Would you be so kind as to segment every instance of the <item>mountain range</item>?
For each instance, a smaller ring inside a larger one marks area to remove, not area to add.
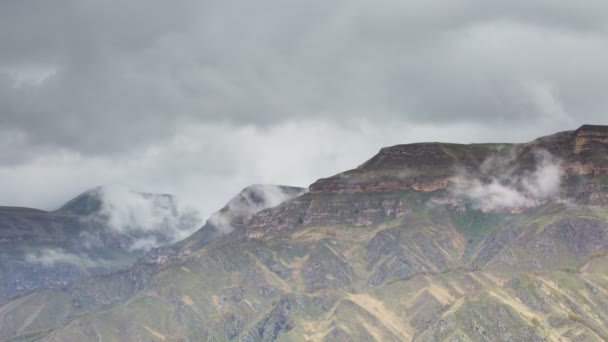
[[[170,195],[127,194],[151,205],[121,215],[124,193],[105,196],[103,188],[85,193],[54,212],[5,207],[0,210],[0,341],[511,341],[608,341],[608,126],[585,125],[576,130],[556,133],[522,144],[493,143],[481,144],[419,143],[387,147],[356,168],[314,182],[307,188],[261,185],[246,188],[198,228],[194,213],[180,210]],[[47,250],[69,254],[58,257]]]

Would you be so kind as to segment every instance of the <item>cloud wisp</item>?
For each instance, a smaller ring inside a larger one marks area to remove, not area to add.
[[[196,210],[187,206],[182,206],[177,198],[171,195],[139,193],[122,186],[109,186],[96,189],[94,195],[98,197],[101,204],[99,210],[82,219],[101,227],[106,231],[96,233],[87,231],[80,235],[89,247],[95,247],[102,239],[98,233],[107,234],[116,237],[126,249],[146,251],[152,248],[178,241],[184,239],[202,226],[202,219],[200,213]]]
[[[112,261],[99,258],[94,259],[84,253],[73,253],[60,248],[44,248],[35,252],[30,252],[25,255],[25,261],[32,264],[39,264],[45,267],[51,267],[63,264],[68,264],[73,265],[87,269],[89,268],[108,267],[112,267]]]
[[[450,189],[454,195],[465,197],[470,200],[479,208],[485,211],[499,210],[520,211],[526,208],[536,207],[559,194],[562,174],[561,162],[545,150],[534,151],[535,167],[531,170],[523,170],[515,161],[515,151],[511,150],[504,154],[495,154],[484,161],[480,168],[481,174],[476,176],[462,171],[456,176],[452,178],[453,185]]]
[[[209,222],[225,235],[235,230],[233,223],[241,224],[245,223],[255,214],[263,210],[277,206],[286,201],[306,193],[307,189],[301,188],[282,187],[282,186],[262,184],[255,184],[244,189],[236,196],[231,199],[226,206],[219,211],[215,213],[209,218]]]

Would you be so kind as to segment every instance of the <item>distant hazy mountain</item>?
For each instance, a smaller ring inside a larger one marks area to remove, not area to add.
[[[386,147],[359,167],[312,183],[306,193],[299,188],[247,188],[194,234],[177,243],[155,248],[128,270],[83,280],[61,289],[36,290],[0,305],[0,338],[47,341],[421,341],[600,341],[608,339],[608,126],[585,126],[575,131],[562,132],[523,144],[472,144],[422,143]]]
[[[150,249],[183,239],[197,229],[201,222],[196,212],[181,210],[174,196],[140,193],[117,187],[99,187],[80,194],[57,210],[49,212],[35,209],[7,207],[0,207],[0,301],[18,294],[42,287],[63,287],[75,280],[94,274],[106,273],[130,267],[136,259]]]

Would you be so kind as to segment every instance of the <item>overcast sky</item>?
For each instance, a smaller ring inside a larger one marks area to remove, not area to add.
[[[0,1],[0,204],[54,209],[74,195],[95,185],[122,184],[140,191],[173,193],[202,210],[205,216],[222,206],[237,191],[251,183],[273,183],[306,186],[315,180],[359,165],[385,145],[423,141],[478,142],[521,142],[561,130],[574,129],[584,123],[608,124],[608,2],[604,0],[575,1],[567,0],[525,0],[493,1],[481,0],[275,1],[57,0]]]

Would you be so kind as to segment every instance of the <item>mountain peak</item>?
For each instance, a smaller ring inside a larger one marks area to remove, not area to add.
[[[250,220],[252,216],[263,210],[275,207],[285,202],[305,193],[307,189],[298,187],[280,185],[260,184],[255,184],[245,188],[235,196],[219,211],[215,213],[210,217],[208,222],[218,230],[225,232],[232,232],[234,226],[240,226],[244,225]]]
[[[280,203],[304,193],[307,189],[298,187],[280,185],[264,184],[253,184],[243,189],[222,208],[220,212],[230,211],[233,215],[254,214],[262,210],[279,205]]]
[[[254,215],[266,209],[272,208],[301,195],[306,193],[307,189],[299,187],[279,185],[263,184],[255,184],[243,188],[237,195],[230,199],[226,205],[221,209],[210,216],[203,227],[202,227],[187,238],[174,244],[155,249],[148,253],[146,261],[153,263],[163,263],[171,256],[191,254],[193,252],[202,248],[212,241],[221,237],[231,232],[237,227],[246,225]]]
[[[88,215],[97,212],[101,209],[102,205],[101,193],[103,190],[103,186],[97,186],[81,193],[63,205],[58,209],[56,211],[77,215]]]
[[[81,193],[60,207],[56,212],[68,213],[75,215],[86,216],[99,213],[103,209],[104,203],[112,198],[122,194],[135,195],[143,199],[156,201],[160,205],[166,207],[174,206],[175,198],[172,194],[139,192],[120,186],[97,186]],[[114,196],[107,196],[109,195],[116,195]]]
[[[564,174],[570,176],[584,174],[598,174],[608,172],[608,126],[592,125],[584,125],[574,131],[565,131],[542,137],[527,143],[514,144],[500,143],[468,144],[436,143],[438,142],[405,144],[382,148],[377,154],[357,168],[326,178],[319,179],[310,186],[311,193],[328,192],[373,192],[411,189],[419,191],[433,191],[447,188],[452,177],[459,171],[479,175],[483,173],[482,167],[487,160],[498,158],[508,162],[508,166],[522,172],[529,172],[535,167],[538,151],[545,151],[563,163]]]

